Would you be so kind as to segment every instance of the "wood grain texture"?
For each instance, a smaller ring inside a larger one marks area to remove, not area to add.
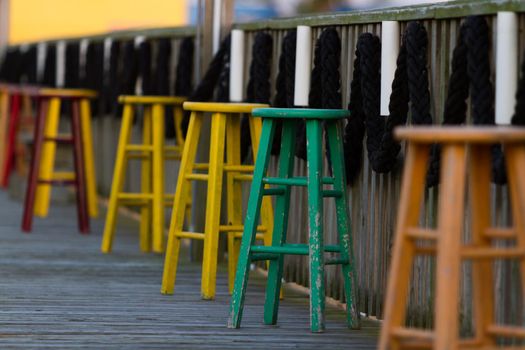
[[[96,349],[194,349],[250,348],[254,349],[283,348],[375,349],[377,330],[376,323],[365,322],[362,331],[351,331],[346,328],[344,312],[328,307],[327,314],[328,332],[322,335],[312,335],[309,330],[309,312],[307,296],[287,290],[286,299],[281,302],[280,318],[277,326],[262,325],[263,299],[263,280],[255,273],[247,295],[248,299],[243,327],[237,330],[227,329],[226,324],[230,298],[227,291],[226,267],[220,264],[216,301],[205,301],[200,298],[200,265],[188,263],[188,248],[184,247],[175,294],[168,296],[159,293],[162,270],[162,255],[141,254],[137,248],[137,223],[121,217],[114,252],[110,256],[98,253],[103,223],[101,219],[94,221],[91,235],[81,235],[77,233],[73,206],[64,207],[52,206],[48,219],[35,221],[35,231],[29,235],[21,233],[18,227],[22,209],[20,204],[10,201],[5,193],[0,194],[0,349],[52,348],[57,349],[91,348]]]

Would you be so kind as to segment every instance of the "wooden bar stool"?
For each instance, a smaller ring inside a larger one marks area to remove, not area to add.
[[[17,151],[17,138],[19,129],[21,125],[30,123],[28,119],[33,119],[32,102],[39,94],[40,88],[31,86],[25,86],[11,85],[5,91],[7,102],[1,101],[4,97],[0,89],[0,109],[4,110],[3,104],[6,103],[5,111],[6,119],[4,122],[4,115],[1,111],[0,121],[0,125],[7,125],[7,134],[3,133],[4,141],[4,150],[0,159],[0,186],[6,188],[9,184],[9,180],[14,168],[14,162]]]
[[[185,102],[184,109],[191,112],[187,136],[183,151],[175,195],[169,233],[161,292],[165,294],[173,294],[181,239],[186,238],[204,241],[204,246],[201,288],[202,299],[214,299],[215,293],[219,233],[228,233],[228,260],[229,288],[232,289],[243,226],[241,181],[252,181],[253,165],[241,165],[240,148],[240,123],[242,114],[251,112],[254,108],[263,107],[267,105],[242,103],[219,103]],[[204,233],[190,232],[183,231],[184,219],[184,211],[192,181],[207,181],[206,217]],[[197,149],[201,134],[201,129],[205,113],[211,113],[211,133],[209,155],[209,163],[195,163]],[[254,229],[259,233],[257,237],[270,244],[272,228],[272,214],[271,203],[268,198],[263,204],[262,224]],[[257,118],[250,118],[249,123],[253,154],[255,160],[262,122]],[[227,225],[220,225],[223,174],[227,174]],[[205,171],[208,173],[197,173],[193,171]],[[223,160],[226,151],[226,162]]]
[[[496,339],[508,337],[525,338],[525,328],[495,324],[493,260],[498,259],[520,259],[522,286],[525,286],[525,128],[493,127],[435,127],[399,128],[395,132],[396,137],[408,142],[394,245],[385,304],[385,311],[379,346],[380,350],[409,348],[450,349],[477,348],[492,349],[497,347]],[[421,330],[405,327],[405,317],[410,276],[414,259],[418,255],[433,255],[437,258],[434,330]],[[492,227],[491,222],[490,200],[491,174],[491,146],[497,142],[503,145],[505,155],[513,223],[512,227]],[[441,176],[437,225],[435,229],[418,227],[428,165],[430,147],[434,142],[442,146]],[[467,339],[459,339],[459,315],[461,264],[465,260],[471,260],[473,271],[473,300],[475,337]],[[468,177],[472,236],[470,242],[462,243],[465,212],[465,184]],[[512,240],[516,243],[513,247],[494,246],[495,241]]]
[[[357,311],[354,307],[355,277],[346,192],[346,182],[344,170],[343,143],[340,120],[349,116],[348,110],[293,109],[263,108],[254,110],[252,115],[263,118],[262,134],[256,162],[242,239],[234,289],[231,301],[228,325],[231,329],[240,327],[250,265],[253,261],[270,260],[264,312],[264,323],[274,325],[277,321],[284,254],[309,255],[310,265],[310,290],[311,332],[321,332],[325,329],[324,318],[325,294],[324,266],[330,264],[342,264],[345,294],[347,305],[347,322],[349,327],[357,327],[359,322]],[[309,233],[309,244],[286,243],[291,186],[306,186],[308,191]],[[275,210],[274,232],[271,246],[255,245],[255,234],[261,203],[268,196],[277,196]],[[293,177],[293,169],[297,129],[298,121],[306,119],[308,177]],[[325,245],[323,239],[323,198],[335,198],[339,244]],[[276,125],[278,118],[283,120],[278,177],[266,177]],[[326,127],[333,175],[329,177],[323,176],[323,123]],[[338,257],[325,259],[324,253],[337,253]]]
[[[88,133],[90,136],[90,129],[86,130],[86,124],[89,124],[89,119],[84,110],[82,104],[88,104],[90,99],[96,97],[96,92],[85,90],[41,89],[38,94],[39,111],[36,122],[33,151],[27,186],[22,225],[22,230],[30,233],[32,226],[32,220],[36,202],[36,196],[40,196],[40,206],[47,211],[49,194],[46,190],[50,190],[50,185],[74,185],[76,192],[79,230],[83,233],[89,232],[88,198],[88,189],[87,178],[94,175],[93,160],[84,160],[88,153],[87,146],[91,146],[91,140],[86,140]],[[68,144],[73,146],[74,173],[62,173],[54,172],[54,158],[57,144]],[[60,103],[65,100],[70,100],[72,112],[71,121],[71,135],[57,135],[58,123],[60,112]],[[91,169],[87,169],[87,164],[91,164]],[[96,192],[94,200],[96,205]],[[91,183],[94,184],[94,177]]]
[[[146,253],[152,250],[159,253],[164,251],[164,207],[172,205],[173,195],[166,194],[164,190],[164,164],[166,159],[180,159],[182,147],[184,140],[180,126],[182,119],[182,104],[186,98],[180,97],[150,96],[120,96],[118,101],[124,105],[121,128],[116,157],[113,179],[101,249],[103,253],[111,253],[116,225],[118,207],[121,205],[141,207],[140,240],[140,249]],[[141,193],[129,193],[123,192],[127,164],[130,159],[138,159],[142,161],[141,180]],[[176,129],[176,146],[165,146],[164,118],[166,106],[174,106],[174,114]],[[133,122],[135,108],[144,107],[143,130],[143,139],[142,144],[131,144],[131,130]]]
[[[45,128],[43,129],[45,141],[63,137],[68,138],[68,136],[58,136],[58,130],[62,106],[64,101],[70,100],[73,105],[72,110],[79,113],[79,118],[83,155],[88,213],[90,217],[98,217],[98,211],[97,187],[93,151],[93,144],[91,126],[91,121],[90,100],[97,96],[96,92],[90,90],[76,89],[58,89],[47,88],[38,90],[37,97],[48,105],[47,113],[44,124]],[[51,194],[51,182],[56,181],[69,180],[73,179],[75,175],[70,172],[54,172],[54,167],[56,152],[56,142],[44,142],[41,155],[41,159],[39,159],[39,177],[42,181],[37,188],[34,210],[35,215],[42,217],[48,216]]]

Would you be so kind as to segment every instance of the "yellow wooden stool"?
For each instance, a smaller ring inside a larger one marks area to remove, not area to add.
[[[62,104],[62,100],[69,99],[73,97],[79,99],[80,113],[80,119],[82,134],[82,140],[84,152],[84,159],[88,213],[90,217],[98,217],[97,190],[92,141],[90,101],[98,95],[95,91],[78,89],[62,89],[46,88],[39,90],[38,96],[49,98],[49,106],[44,133],[44,138],[53,139],[57,137]],[[43,147],[39,173],[39,179],[48,181],[73,179],[75,175],[71,172],[55,172],[54,167],[56,152],[56,143],[52,142],[46,142]],[[51,185],[43,183],[38,186],[36,194],[34,214],[38,216],[45,217],[48,215],[50,202],[51,190]]]
[[[259,104],[184,102],[184,109],[192,112],[190,119],[186,140],[183,151],[175,195],[168,239],[161,292],[165,294],[172,294],[174,288],[181,238],[204,240],[203,265],[202,269],[201,292],[203,299],[213,299],[215,295],[216,276],[219,233],[228,233],[228,267],[230,292],[232,291],[243,228],[241,181],[252,181],[253,165],[241,165],[240,148],[240,125],[242,113],[250,113],[253,109],[267,106]],[[188,232],[183,231],[186,202],[191,199],[186,195],[191,187],[190,181],[207,181],[206,219],[204,233]],[[195,163],[196,154],[205,113],[211,113],[211,131],[209,157],[209,163]],[[270,244],[273,225],[273,213],[270,199],[267,197],[262,201],[261,224],[257,229],[257,238],[264,240],[265,244]],[[255,159],[262,126],[259,118],[250,117],[249,122],[253,154]],[[220,225],[223,176],[227,173],[227,225]],[[207,171],[207,173],[193,173],[196,171]],[[223,159],[226,150],[226,163]]]
[[[181,152],[184,141],[180,126],[182,119],[182,104],[186,99],[182,97],[150,96],[120,96],[118,101],[124,105],[121,129],[118,144],[113,179],[101,249],[103,253],[111,252],[116,224],[118,205],[135,206],[141,206],[140,241],[140,249],[145,252],[153,251],[159,253],[164,251],[164,207],[172,205],[173,195],[164,193],[164,162],[168,159],[180,159]],[[123,187],[128,159],[138,159],[142,161],[141,180],[141,193],[123,193]],[[134,113],[134,108],[144,106],[143,137],[143,144],[131,144],[131,131]],[[176,145],[165,146],[165,122],[164,118],[166,106],[173,106],[176,130]]]

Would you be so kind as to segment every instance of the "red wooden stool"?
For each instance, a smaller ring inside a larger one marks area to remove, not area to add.
[[[0,165],[0,187],[5,188],[9,185],[9,179],[12,172],[13,172],[16,149],[17,137],[20,125],[23,121],[22,114],[25,113],[23,106],[24,99],[31,99],[37,96],[39,89],[35,87],[27,86],[8,86],[6,91],[8,102],[8,106],[5,112],[8,114],[4,123],[7,130],[7,135],[4,135],[4,147]]]
[[[32,223],[35,201],[35,197],[38,185],[73,185],[75,188],[77,205],[78,223],[79,231],[83,233],[89,233],[89,218],[88,214],[84,157],[85,153],[83,148],[82,131],[82,124],[80,118],[80,101],[88,98],[92,98],[96,97],[96,93],[88,90],[60,89],[41,89],[38,94],[38,111],[36,119],[34,135],[34,144],[29,172],[28,183],[26,193],[22,225],[22,230],[26,232],[30,232],[32,227]],[[74,176],[69,178],[53,178],[50,180],[44,180],[39,177],[40,165],[43,146],[45,142],[53,142],[57,144],[68,144],[73,146],[74,170]],[[50,108],[50,102],[57,99],[62,100],[70,99],[72,112],[71,117],[71,135],[51,137],[45,135],[46,120],[48,119]]]

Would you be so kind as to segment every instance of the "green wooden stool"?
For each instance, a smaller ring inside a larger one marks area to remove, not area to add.
[[[228,323],[228,328],[239,328],[241,321],[250,263],[254,261],[270,260],[264,312],[264,323],[274,325],[277,320],[284,254],[301,255],[310,255],[310,291],[311,328],[312,332],[322,332],[325,326],[324,321],[325,298],[324,265],[341,263],[343,272],[348,326],[352,328],[359,328],[358,313],[355,306],[355,274],[346,195],[346,182],[344,169],[343,144],[340,119],[347,118],[350,112],[345,110],[298,109],[261,108],[253,110],[253,116],[263,118],[262,131],[247,210]],[[309,230],[309,244],[287,244],[286,240],[291,186],[306,186],[308,194]],[[262,198],[267,195],[276,196],[273,237],[271,246],[254,245]],[[292,177],[298,121],[306,120],[307,144],[307,159],[308,173],[307,177]],[[323,240],[323,198],[333,197],[336,202],[339,245],[324,245]],[[283,120],[278,177],[266,177],[267,170],[276,124],[279,119]],[[333,177],[323,177],[323,124],[326,128],[329,145]],[[339,258],[325,259],[324,252],[338,253]]]

